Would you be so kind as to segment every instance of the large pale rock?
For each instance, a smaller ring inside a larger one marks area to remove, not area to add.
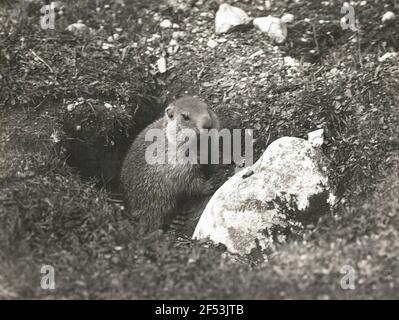
[[[263,17],[254,19],[253,21],[253,25],[262,32],[265,33],[272,39],[278,43],[282,43],[286,40],[287,36],[287,27],[285,22],[279,18],[271,16],[267,16],[269,17]]]
[[[303,139],[291,137],[283,137],[273,142],[255,164],[237,173],[218,189],[207,205],[200,218],[193,235],[193,239],[204,239],[208,238],[214,242],[224,244],[231,253],[250,254],[254,249],[268,252],[275,249],[276,242],[285,242],[287,234],[299,234],[307,223],[315,223],[323,212],[328,210],[328,206],[334,198],[329,186],[324,157],[320,149],[320,138],[324,132],[319,130],[309,135],[309,141]]]
[[[219,9],[216,14],[215,21],[215,30],[216,34],[220,34],[228,32],[232,28],[239,25],[243,25],[249,23],[251,19],[249,17],[242,9],[230,5],[225,3],[220,5]]]

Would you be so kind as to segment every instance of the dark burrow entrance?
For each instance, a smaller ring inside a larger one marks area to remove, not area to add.
[[[132,141],[139,132],[160,116],[164,107],[160,99],[154,96],[140,97],[133,105],[124,106],[101,102],[93,99],[81,99],[67,106],[70,111],[65,114],[62,121],[65,134],[64,146],[67,151],[67,164],[76,169],[84,179],[94,179],[99,189],[104,187],[111,193],[119,194],[119,173],[121,164]]]

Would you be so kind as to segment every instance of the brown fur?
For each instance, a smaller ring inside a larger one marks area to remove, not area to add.
[[[136,138],[131,146],[123,163],[121,173],[121,180],[131,215],[138,220],[139,232],[146,233],[161,228],[173,214],[179,199],[192,196],[209,195],[213,189],[212,183],[205,177],[204,166],[187,162],[182,163],[148,164],[145,158],[146,149],[153,141],[145,142],[145,136],[149,129],[161,129],[166,140],[166,146],[156,155],[161,157],[165,155],[171,143],[181,144],[178,133],[185,128],[195,129],[197,136],[201,129],[219,128],[219,122],[215,113],[208,109],[207,105],[197,98],[191,97],[184,97],[179,99],[166,108],[164,117],[147,126]],[[170,134],[175,124],[177,135]],[[178,158],[182,155],[177,146]]]

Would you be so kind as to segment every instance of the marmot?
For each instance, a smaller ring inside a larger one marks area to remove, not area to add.
[[[218,116],[202,101],[196,97],[187,96],[176,100],[165,109],[164,116],[146,127],[136,138],[132,144],[122,165],[121,174],[121,181],[125,196],[131,216],[137,220],[140,233],[147,233],[162,228],[172,216],[177,206],[178,200],[185,197],[207,195],[211,194],[214,189],[212,179],[207,179],[205,165],[196,164],[191,161],[187,161],[187,153],[180,148],[183,142],[180,133],[184,132],[184,129],[192,129],[195,134],[194,140],[198,139],[200,133],[212,129],[220,130]],[[156,154],[153,159],[160,160],[160,163],[150,164],[146,158],[146,151],[149,145],[155,142],[146,140],[146,135],[153,128],[153,133],[160,130],[165,143],[163,147],[161,143]],[[176,147],[177,163],[161,162],[172,147]],[[184,156],[186,160],[181,161]]]

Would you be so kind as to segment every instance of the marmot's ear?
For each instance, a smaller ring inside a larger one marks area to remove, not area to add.
[[[173,105],[169,105],[165,110],[165,113],[169,119],[173,120],[174,118],[174,107]]]

